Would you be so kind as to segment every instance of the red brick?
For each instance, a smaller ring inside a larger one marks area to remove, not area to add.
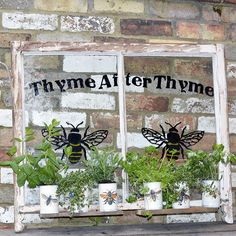
[[[115,129],[119,129],[120,127],[120,123],[119,116],[118,114],[106,113],[92,113],[91,116],[91,122],[94,126],[95,129],[110,129],[114,128]],[[128,129],[136,129],[140,130],[142,127],[142,117],[141,115],[133,114],[127,114],[127,123]]]
[[[168,74],[170,73],[171,61],[167,59],[162,58],[164,59],[149,57],[125,57],[125,62],[124,60],[125,68],[125,73],[129,73],[137,75],[149,75],[164,74]]]
[[[227,88],[228,96],[231,97],[235,97],[236,95],[236,81],[234,80],[228,80],[227,83]]]
[[[229,136],[230,140],[230,152],[231,152],[235,153],[236,151],[236,136],[235,135],[231,135]]]
[[[19,33],[0,33],[0,47],[4,47],[9,48],[10,46],[10,41],[27,41],[31,39],[31,34]]]
[[[13,132],[11,128],[1,128],[0,131],[0,147],[8,147],[12,146]]]
[[[216,11],[213,10],[213,5],[203,5],[202,14],[203,19],[207,21],[209,21],[228,22],[230,18],[230,8],[228,7],[224,7],[223,6],[222,11],[220,16]]]
[[[203,24],[202,27],[202,39],[207,40],[224,40],[225,36],[225,32],[224,25],[216,24]]]
[[[131,38],[116,37],[102,36],[95,36],[94,38],[94,42],[103,42],[116,43],[120,42],[118,43],[145,43],[146,41],[145,39]]]
[[[171,22],[165,21],[148,20],[134,19],[122,19],[120,25],[121,29],[121,33],[127,35],[142,35],[161,36],[172,36],[172,29]]]
[[[200,34],[201,30],[200,25],[196,23],[186,22],[178,22],[176,26],[176,33],[178,37],[183,38],[189,38],[198,39],[200,38]]]
[[[127,95],[126,100],[126,102],[127,110],[134,111],[147,111],[164,112],[168,111],[169,99],[166,97],[151,96],[137,95]]]
[[[12,158],[7,155],[6,152],[8,151],[0,149],[0,159],[1,163],[3,161],[8,161],[12,159]]]
[[[213,144],[217,143],[216,142],[216,136],[213,134],[205,134],[203,137],[196,145],[192,146],[192,148],[190,149],[197,150],[202,150],[211,151],[212,149]]]
[[[192,59],[194,60],[186,59],[176,59],[174,63],[175,74],[177,75],[194,77],[202,79],[206,79],[208,80],[212,78],[212,65],[211,60],[207,59]]]

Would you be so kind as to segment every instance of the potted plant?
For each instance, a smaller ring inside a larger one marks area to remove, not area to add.
[[[63,206],[71,212],[88,212],[89,200],[88,202],[89,189],[93,186],[93,182],[90,175],[87,173],[86,169],[79,169],[65,174],[63,178],[59,180],[58,185],[57,191],[57,195],[62,197],[62,201],[60,201],[60,205]]]
[[[169,182],[169,194],[170,198],[166,201],[171,203],[172,207],[175,209],[180,209],[189,208],[190,206],[190,189],[192,177],[191,173],[187,170],[185,163],[178,165],[176,165],[175,170],[173,174],[172,182]]]
[[[224,146],[221,144],[214,144],[211,152],[207,152],[199,150],[197,151],[189,151],[187,155],[188,155],[187,166],[188,164],[189,169],[195,177],[196,183],[195,187],[202,191],[202,205],[205,207],[220,207],[220,183],[219,179],[220,179],[218,168],[219,163],[225,163],[224,158],[225,154],[224,150]],[[226,163],[229,160],[227,159]]]
[[[113,150],[106,149],[100,150],[96,148],[93,148],[90,153],[90,156],[86,162],[84,162],[87,173],[91,178],[94,182],[98,184],[99,192],[99,203],[100,211],[117,211],[117,184],[115,180],[115,174],[116,170],[120,167],[120,158],[118,153]]]
[[[140,196],[144,196],[144,206],[146,210],[154,210],[163,208],[162,196],[162,192],[166,190],[168,183],[173,175],[171,174],[174,170],[174,161],[169,161],[165,158],[161,159],[158,156],[158,152],[155,147],[146,147],[144,153],[132,152],[128,152],[127,155],[126,160],[122,162],[122,166],[128,175],[131,189],[132,196],[136,196],[138,199]]]
[[[57,184],[62,177],[61,171],[66,168],[65,163],[58,158],[57,155],[53,149],[49,139],[53,136],[59,135],[58,130],[56,126],[60,123],[54,119],[50,125],[45,125],[45,129],[47,129],[48,134],[48,138],[43,138],[40,144],[36,145],[34,153],[27,152],[20,156],[15,156],[17,150],[15,146],[14,146],[9,150],[8,155],[12,157],[11,161],[0,162],[0,166],[10,166],[16,175],[17,179],[17,183],[19,187],[25,186],[26,182],[29,188],[35,188],[40,186],[40,214],[53,213],[58,213],[58,199],[56,194]],[[28,142],[34,139],[34,133],[32,129],[26,128],[26,134],[24,140],[22,140],[17,138],[16,141],[21,142]],[[70,152],[70,150],[66,150],[66,154]]]

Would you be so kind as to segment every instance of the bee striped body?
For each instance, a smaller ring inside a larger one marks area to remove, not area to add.
[[[83,122],[80,123],[76,126],[73,125],[67,122],[68,125],[72,126],[72,128],[67,137],[67,134],[64,127],[62,126],[61,125],[62,133],[62,134],[58,136],[54,136],[50,138],[50,142],[57,147],[54,149],[56,150],[65,146],[70,147],[72,148],[72,152],[70,156],[69,157],[69,163],[74,164],[78,163],[82,156],[84,155],[85,160],[87,160],[86,155],[86,149],[90,149],[92,147],[96,146],[102,142],[107,136],[109,131],[105,130],[98,130],[93,132],[89,134],[87,134],[89,127],[89,125],[86,129],[83,135],[83,137],[80,133],[80,129],[78,128]],[[42,129],[42,135],[47,138],[48,138],[48,132],[46,129]],[[62,158],[62,160],[65,154],[63,149],[63,153]]]

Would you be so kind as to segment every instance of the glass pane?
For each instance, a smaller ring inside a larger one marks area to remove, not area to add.
[[[119,106],[118,95],[117,72],[117,60],[116,56],[110,55],[92,55],[70,55],[48,56],[25,56],[24,61],[24,72],[25,108],[27,116],[27,125],[35,130],[36,136],[36,140],[27,143],[26,149],[34,151],[35,146],[43,137],[47,137],[47,133],[45,130],[44,123],[48,124],[54,119],[60,121],[60,128],[61,140],[55,138],[52,143],[58,154],[58,158],[61,158],[69,164],[71,169],[81,168],[83,159],[89,159],[89,147],[96,146],[100,149],[109,147],[117,151],[117,134],[119,131]],[[69,161],[63,154],[63,148],[71,145],[73,154],[69,157]],[[122,186],[120,178],[118,193],[121,201]],[[95,191],[93,202],[97,204],[97,192]],[[28,203],[32,203],[34,197],[28,197]],[[116,176],[120,176],[120,172]]]

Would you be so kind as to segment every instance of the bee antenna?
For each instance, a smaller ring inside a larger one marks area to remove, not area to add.
[[[170,123],[166,122],[165,123],[167,124],[172,127],[173,127]]]
[[[75,128],[74,125],[68,122],[66,122],[66,123],[74,128]]]
[[[77,125],[76,128],[78,128],[83,122],[83,121]]]
[[[174,127],[174,128],[178,126],[178,125],[182,123],[181,122],[177,123]]]

